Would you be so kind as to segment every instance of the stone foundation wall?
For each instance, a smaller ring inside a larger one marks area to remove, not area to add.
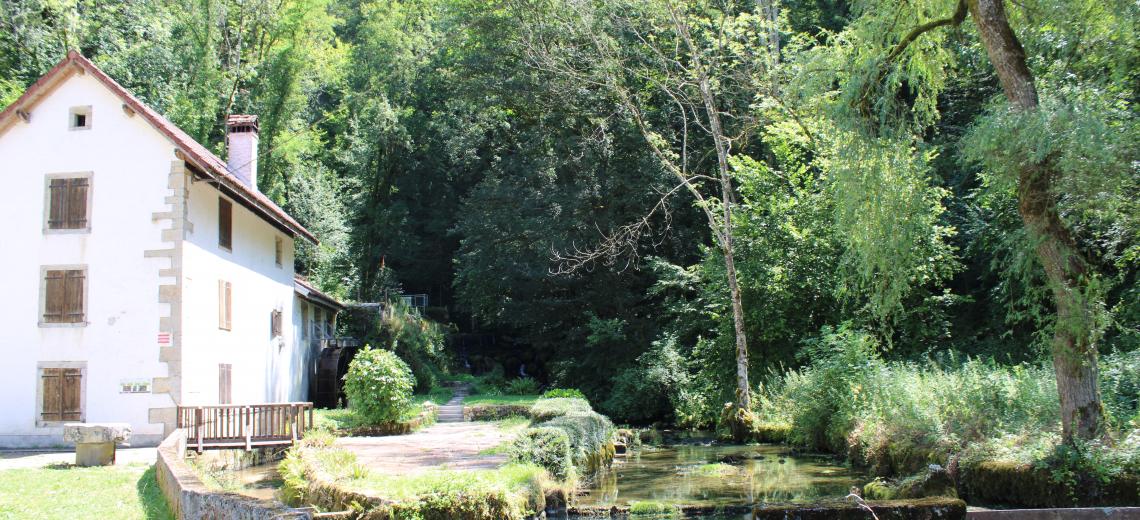
[[[239,520],[303,519],[308,520],[313,518],[312,511],[303,509],[291,509],[273,501],[259,500],[237,494],[212,491],[206,487],[185,461],[186,441],[183,430],[176,430],[158,446],[156,476],[159,486],[176,518],[183,520],[216,519]]]

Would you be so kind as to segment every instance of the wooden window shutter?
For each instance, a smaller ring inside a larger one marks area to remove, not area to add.
[[[219,197],[219,246],[228,249],[232,249],[232,203],[225,199]]]
[[[75,368],[62,369],[61,407],[62,421],[83,421],[81,400],[82,394],[82,370]]]
[[[42,391],[41,420],[45,422],[78,421],[83,421],[82,404],[82,370],[77,368],[43,368],[41,372]]]
[[[65,270],[64,299],[65,303],[64,306],[65,311],[64,322],[71,323],[80,323],[85,320],[84,297],[84,291],[85,273],[81,270]]]
[[[64,227],[68,229],[82,229],[87,227],[87,202],[89,183],[89,178],[82,177],[69,179],[67,194],[67,213]]]
[[[219,404],[231,404],[232,400],[232,364],[219,364]]]
[[[49,204],[48,229],[62,229],[67,218],[66,209],[66,203],[68,196],[68,179],[51,179],[49,186]]]
[[[86,177],[79,177],[75,178],[63,178],[51,179],[49,186],[49,200],[48,223],[48,229],[85,229],[88,225],[87,213],[90,179]]]
[[[219,329],[232,330],[232,287],[229,281],[219,280],[218,293],[219,325]]]
[[[44,298],[43,323],[83,323],[85,319],[85,272],[81,270],[46,270],[44,277]]]
[[[41,373],[42,393],[41,420],[45,422],[62,421],[62,405],[63,369],[55,368],[44,368]]]
[[[60,323],[64,322],[65,312],[65,303],[66,299],[65,294],[65,270],[47,270],[45,274],[45,299],[43,321],[49,323]]]

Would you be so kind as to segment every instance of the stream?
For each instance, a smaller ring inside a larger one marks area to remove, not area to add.
[[[573,501],[576,506],[602,506],[627,505],[637,502],[653,502],[704,506],[807,502],[845,497],[852,486],[861,485],[867,477],[827,457],[794,453],[788,447],[776,445],[720,445],[702,437],[677,439],[662,447],[647,446],[615,459],[612,467],[601,472],[583,486]],[[281,484],[276,461],[234,472],[234,477],[240,488],[239,493],[261,499],[273,499]],[[709,516],[707,520],[739,517]]]
[[[861,485],[866,477],[826,457],[806,455],[793,455],[787,447],[772,445],[720,445],[696,442],[656,448],[648,447],[628,455],[618,457],[611,468],[600,473],[574,502],[581,506],[613,506],[648,501],[703,506],[804,502],[845,497],[853,485]]]

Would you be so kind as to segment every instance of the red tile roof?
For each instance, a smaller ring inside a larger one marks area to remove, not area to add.
[[[320,291],[308,280],[300,275],[295,275],[295,292],[305,298],[325,305],[333,308],[339,311],[344,309],[345,305],[334,298]]]
[[[68,73],[68,66],[72,65],[93,76],[123,100],[124,104],[148,121],[153,127],[175,143],[182,158],[216,180],[233,194],[237,200],[253,210],[264,219],[316,244],[318,240],[315,236],[262,193],[245,184],[228,170],[226,163],[171,122],[135,97],[91,62],[73,50],[63,60],[26,90],[24,94],[0,113],[0,133],[6,126],[5,122],[21,111],[26,112],[38,101],[41,90],[53,84],[59,75]]]

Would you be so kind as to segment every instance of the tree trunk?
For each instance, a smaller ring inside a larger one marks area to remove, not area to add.
[[[1019,212],[1026,228],[1036,243],[1036,251],[1052,291],[1056,312],[1056,321],[1052,350],[1060,400],[1063,437],[1067,443],[1076,438],[1091,439],[1101,434],[1103,412],[1098,386],[1097,349],[1093,341],[1095,315],[1087,297],[1089,268],[1064,222],[1060,218],[1052,185],[1059,173],[1050,160],[1022,165],[1018,181]],[[970,15],[978,27],[988,55],[997,73],[1008,101],[1017,111],[1037,111],[1039,104],[1033,76],[1027,66],[1025,52],[1009,24],[1002,0],[968,0]]]
[[[717,154],[723,212],[723,224],[721,242],[732,304],[736,352],[736,377],[737,381],[736,404],[739,410],[751,412],[751,401],[749,379],[749,357],[746,338],[742,300],[734,261],[732,211],[733,192],[728,162],[729,146],[719,117],[719,113],[707,74],[701,70],[699,78],[699,86],[708,116],[710,128]],[[740,424],[734,424],[732,428],[738,440],[743,440],[744,430]]]

